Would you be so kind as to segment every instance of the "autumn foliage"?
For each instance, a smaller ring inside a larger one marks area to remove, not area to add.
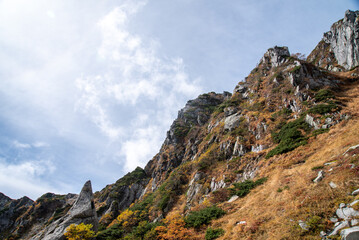
[[[91,224],[86,224],[82,223],[78,225],[74,224],[72,224],[66,229],[65,236],[68,240],[86,240],[91,239],[95,236],[95,232],[90,229],[94,226]]]
[[[166,217],[163,221],[165,225],[166,226],[159,226],[155,229],[158,235],[158,239],[163,240],[180,240],[195,239],[195,235],[193,230],[185,227],[186,224],[183,219],[179,214],[174,214],[174,215]]]

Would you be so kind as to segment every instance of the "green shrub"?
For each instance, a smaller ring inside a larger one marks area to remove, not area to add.
[[[266,158],[269,158],[273,156],[291,151],[300,146],[303,145],[307,144],[307,138],[303,136],[302,131],[301,133],[300,129],[306,131],[307,133],[310,129],[310,126],[305,122],[303,118],[298,119],[290,122],[282,126],[279,132],[272,132],[272,139],[275,141],[273,142],[280,143],[266,155]]]
[[[220,208],[216,206],[211,206],[213,207],[208,207],[200,210],[198,211],[193,211],[189,213],[185,220],[187,227],[191,227],[198,228],[205,224],[209,224],[211,220],[216,219],[217,219],[225,214],[226,212]]]
[[[320,166],[316,166],[312,168],[313,172],[315,170],[322,169],[325,167],[321,165]]]
[[[138,183],[143,180],[147,177],[145,172],[142,168],[138,167],[133,171],[128,173],[118,180],[115,182],[116,187],[125,186],[125,185],[128,186],[135,183]]]
[[[316,93],[314,97],[316,101],[317,101],[321,102],[326,101],[330,99],[334,99],[335,97],[332,91],[331,91],[327,89],[322,89],[320,90]]]
[[[332,112],[334,110],[338,109],[338,107],[337,105],[333,103],[328,103],[330,104],[319,104],[314,106],[310,109],[308,111],[309,113],[318,114],[324,115],[324,114]]]
[[[215,228],[209,228],[206,230],[205,239],[208,240],[212,240],[217,238],[223,235],[225,231],[221,228],[213,229]]]
[[[188,133],[190,129],[190,126],[188,124],[182,123],[181,123],[177,121],[178,122],[175,122],[174,130],[174,134],[176,138],[181,139],[183,139]]]
[[[309,231],[314,233],[318,233],[326,228],[325,227],[324,220],[320,217],[318,216],[314,216],[312,217],[306,221],[307,226],[308,224]]]
[[[119,224],[116,224],[104,230],[97,233],[96,238],[98,240],[108,240],[119,239],[123,237],[124,233],[124,231]]]
[[[263,184],[267,179],[268,178],[261,178],[256,181],[251,180],[247,180],[243,182],[238,183],[234,183],[232,188],[229,189],[231,192],[230,196],[236,195],[239,197],[245,197],[250,191],[251,190],[258,186]]]
[[[321,134],[325,133],[329,131],[329,128],[325,129],[319,129],[315,130],[312,132],[312,136],[314,136],[314,137]]]

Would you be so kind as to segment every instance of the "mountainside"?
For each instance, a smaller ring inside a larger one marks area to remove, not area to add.
[[[171,126],[160,150],[148,163],[144,169],[138,168],[100,191],[92,194],[91,183],[87,182],[79,195],[57,195],[49,192],[35,201],[25,197],[17,200],[11,199],[0,193],[0,239],[64,239],[65,229],[72,224],[92,224],[97,234],[95,239],[306,239],[359,239],[359,54],[359,11],[347,10],[344,18],[333,25],[306,60],[290,54],[288,48],[275,46],[269,49],[245,80],[238,83],[233,92],[203,94],[187,103]]]

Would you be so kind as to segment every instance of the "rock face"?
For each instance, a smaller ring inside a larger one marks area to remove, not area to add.
[[[287,47],[281,47],[275,46],[274,48],[270,48],[264,55],[261,61],[266,63],[270,63],[272,67],[277,67],[286,61],[287,57],[291,56]]]
[[[349,229],[344,229],[341,233],[342,240],[354,240],[359,239],[359,228],[357,225],[356,227],[348,228]]]
[[[66,215],[51,224],[41,232],[36,235],[31,239],[36,240],[56,240],[65,239],[64,235],[66,228],[72,224],[78,224],[82,223],[87,224],[93,224],[93,230],[97,231],[98,223],[97,216],[95,208],[93,195],[92,190],[91,182],[87,181],[83,187],[76,201]]]
[[[313,63],[318,66],[325,68],[329,70],[336,71],[349,70],[359,65],[359,22],[358,18],[359,14],[359,11],[354,11],[346,10],[344,18],[333,24],[329,32],[324,33],[323,39],[308,57],[308,61]]]
[[[359,21],[358,17],[359,15],[359,11],[354,11],[346,10],[344,19],[343,19],[332,25],[330,32],[325,33],[323,39],[325,43],[329,44],[337,60],[338,64],[342,66],[347,70],[359,65]]]

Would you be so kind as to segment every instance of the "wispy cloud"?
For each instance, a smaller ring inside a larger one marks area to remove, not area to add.
[[[129,30],[128,25],[131,20],[147,2],[126,1],[102,18],[97,25],[102,37],[102,41],[98,51],[98,58],[108,63],[109,67],[105,71],[93,76],[89,75],[78,78],[76,84],[81,93],[81,97],[76,106],[77,111],[82,111],[98,126],[102,133],[121,146],[121,151],[117,154],[119,163],[124,163],[126,170],[132,170],[137,166],[143,166],[158,150],[164,139],[165,134],[178,109],[184,105],[185,101],[196,96],[201,92],[200,79],[190,79],[185,70],[185,66],[181,58],[173,58],[163,57],[158,54],[161,45],[152,39],[145,39]]]
[[[21,150],[21,148],[25,149],[27,148],[31,148],[31,145],[26,143],[22,143],[16,140],[12,142],[14,143],[13,144],[16,148],[20,148]]]
[[[17,198],[21,197],[25,195],[31,198],[36,198],[40,195],[47,192],[51,189],[58,192],[62,190],[52,187],[46,182],[41,179],[42,176],[53,173],[56,170],[51,161],[44,160],[38,161],[26,161],[19,164],[12,164],[6,163],[5,159],[0,159],[0,188],[3,193],[12,192],[12,196]]]

